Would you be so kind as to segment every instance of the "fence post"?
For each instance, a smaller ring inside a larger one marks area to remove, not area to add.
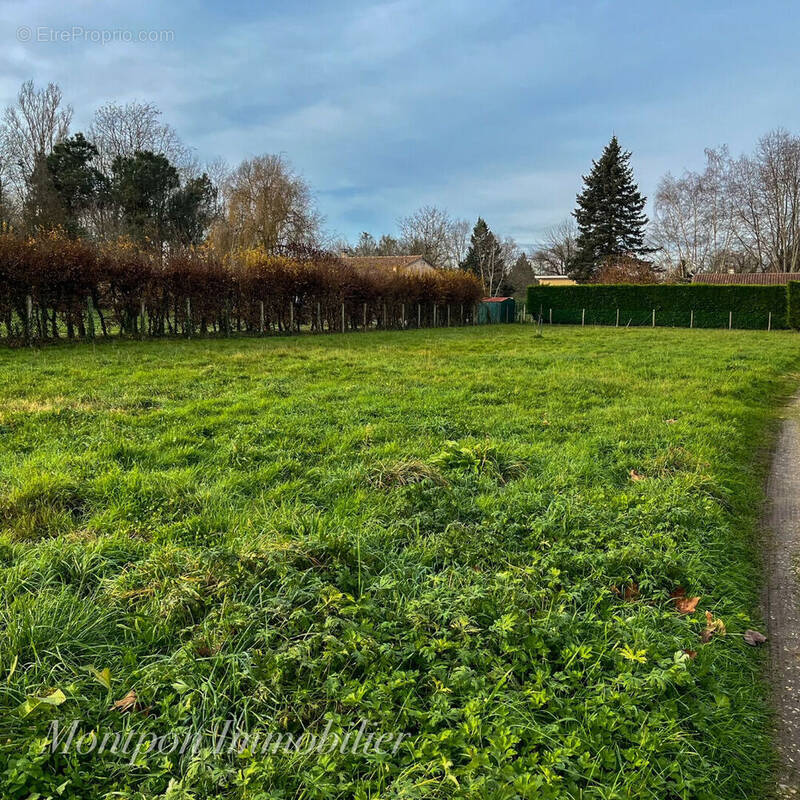
[[[405,303],[401,304],[401,329],[405,329]]]
[[[447,326],[450,327],[451,321],[451,308],[449,303],[447,306]]]
[[[652,312],[652,327],[655,327],[655,309],[653,309]]]
[[[768,315],[768,325],[767,330],[770,331],[771,329],[771,310]]]
[[[478,315],[477,308],[478,308],[477,304],[473,304],[473,325],[477,325],[478,323]]]
[[[32,342],[32,316],[33,312],[32,305],[32,296],[27,294],[26,299],[25,333],[26,342],[30,345]]]
[[[87,331],[88,335],[91,340],[95,339],[94,308],[91,295],[87,295]]]
[[[616,311],[616,320],[615,327],[618,327],[619,325],[619,308],[617,308]]]
[[[387,330],[387,309],[385,301],[383,304],[383,328]]]
[[[460,316],[461,324],[463,327],[464,321],[464,307],[463,303],[461,304],[460,305]]]
[[[582,326],[586,325],[585,324],[585,309],[586,308],[582,309]]]
[[[143,340],[145,336],[146,324],[145,303],[144,298],[140,298],[140,338]]]
[[[290,333],[294,333],[294,304],[292,300],[290,300],[289,309],[289,329]]]
[[[342,331],[344,334],[345,330],[345,304],[344,301],[341,305],[341,315]]]
[[[435,303],[433,305],[433,327],[435,328],[437,325],[437,307]]]
[[[733,329],[732,328],[732,311],[729,311],[729,330]]]
[[[321,308],[321,303],[317,301],[317,314],[318,332],[322,332]]]
[[[693,317],[694,315],[693,308],[690,313],[690,329],[693,328]]]
[[[186,302],[186,324],[187,338],[191,339],[192,331],[192,327],[191,304],[190,299],[187,295]]]
[[[259,305],[259,334],[263,336],[265,327],[265,321],[264,302],[260,300]]]
[[[527,304],[525,303],[523,304],[522,317],[522,322],[524,323],[526,322],[527,312]]]
[[[421,303],[418,303],[418,328],[421,328]]]
[[[366,332],[367,324],[367,304],[365,301],[363,304],[363,328],[364,332]]]
[[[549,324],[552,324],[553,320],[552,319],[552,308],[550,308],[549,311]]]

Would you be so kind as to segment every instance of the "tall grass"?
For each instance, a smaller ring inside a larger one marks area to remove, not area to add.
[[[771,761],[760,653],[746,646],[740,633],[755,625],[760,576],[754,540],[763,476],[762,452],[800,361],[791,333],[549,328],[540,339],[516,326],[351,337],[111,343],[0,353],[0,796],[256,798],[752,798],[762,796]],[[248,728],[294,732],[350,729],[367,720],[374,729],[409,734],[396,755],[340,753],[216,756],[207,749],[185,759],[143,753],[135,765],[107,754],[53,755],[45,742],[51,721],[79,719],[81,730],[205,731],[235,713]],[[678,586],[701,598],[695,614],[680,615],[670,596]],[[701,643],[706,609],[725,622],[727,634]],[[127,714],[113,708],[132,688],[139,699]],[[58,706],[35,702],[57,690],[67,698]]]

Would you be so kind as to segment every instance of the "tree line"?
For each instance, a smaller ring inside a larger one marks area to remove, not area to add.
[[[107,103],[97,109],[87,130],[71,133],[73,112],[55,83],[38,90],[30,80],[21,87],[15,103],[6,108],[0,123],[0,227],[21,235],[41,237],[55,231],[71,239],[83,239],[101,244],[125,242],[161,261],[184,248],[208,246],[221,258],[235,259],[242,250],[256,249],[266,254],[281,254],[289,247],[361,255],[422,254],[436,269],[460,269],[476,276],[490,296],[522,289],[531,281],[525,276],[510,285],[511,266],[523,255],[511,237],[499,238],[481,218],[474,226],[435,206],[426,206],[400,219],[398,235],[385,234],[377,240],[365,232],[355,245],[331,239],[324,228],[325,221],[316,204],[311,186],[282,155],[264,154],[245,160],[232,169],[220,161],[200,165],[172,127],[162,122],[160,112],[151,102]]]
[[[780,128],[761,137],[752,153],[733,158],[726,147],[705,150],[705,169],[685,172],[677,178],[668,172],[659,182],[653,201],[653,219],[651,223],[644,212],[646,199],[640,193],[630,165],[631,153],[623,150],[614,136],[586,177],[571,220],[551,230],[532,254],[532,260],[543,272],[568,275],[581,281],[649,283],[659,279],[681,281],[702,272],[800,272],[800,138]]]
[[[152,102],[106,103],[96,110],[85,131],[71,132],[73,112],[55,83],[39,89],[29,80],[0,117],[0,230],[24,236],[45,236],[54,230],[71,239],[83,239],[99,244],[128,243],[160,262],[185,248],[211,247],[220,258],[236,259],[239,252],[254,248],[266,254],[279,254],[292,247],[357,255],[422,255],[437,269],[458,269],[475,275],[489,295],[521,293],[537,273],[569,275],[583,282],[651,282],[664,276],[681,281],[701,271],[796,271],[800,269],[800,139],[780,129],[761,138],[752,154],[733,159],[725,147],[707,151],[704,170],[663,176],[652,202],[653,222],[645,214],[646,198],[639,192],[631,165],[631,155],[614,136],[586,175],[572,217],[548,230],[537,244],[525,251],[509,236],[497,235],[482,216],[474,224],[435,206],[425,206],[398,220],[397,232],[375,236],[365,231],[354,244],[330,238],[310,185],[282,155],[265,154],[246,159],[232,169],[219,160],[201,165]]]
[[[4,230],[35,237],[58,231],[70,238],[100,242],[127,241],[160,260],[175,249],[211,244],[221,253],[231,253],[241,249],[260,248],[269,253],[291,246],[319,247],[323,243],[322,218],[315,205],[310,187],[282,156],[267,154],[246,159],[233,169],[218,160],[201,166],[171,126],[162,122],[159,110],[152,103],[132,102],[121,105],[110,101],[97,109],[87,130],[71,133],[73,110],[64,100],[60,88],[54,84],[38,90],[30,80],[22,85],[15,102],[5,109],[0,124],[0,224]]]

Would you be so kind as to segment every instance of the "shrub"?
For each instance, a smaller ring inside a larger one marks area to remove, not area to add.
[[[251,250],[232,253],[223,260],[206,248],[173,251],[160,261],[126,242],[97,246],[55,234],[39,240],[22,240],[10,235],[0,235],[0,317],[7,339],[22,338],[27,333],[38,339],[91,337],[97,322],[104,336],[113,329],[123,334],[159,336],[213,333],[286,331],[306,326],[314,330],[356,329],[366,325],[387,328],[432,321],[434,306],[457,304],[465,309],[464,320],[471,319],[471,309],[484,293],[477,278],[461,271],[438,271],[432,274],[364,272],[347,265],[331,253],[303,248],[289,248],[281,256]],[[31,320],[26,324],[28,297],[32,301]],[[461,321],[462,313],[456,312],[455,321]]]
[[[787,296],[788,306],[788,326],[794,329],[800,329],[800,281],[790,281],[788,284]]]

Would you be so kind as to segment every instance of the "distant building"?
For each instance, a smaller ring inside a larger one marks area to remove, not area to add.
[[[396,273],[406,272],[416,274],[421,274],[435,271],[434,267],[421,255],[393,256],[348,256],[342,255],[342,261],[360,271],[380,271]]]
[[[577,285],[576,281],[565,275],[535,275],[536,284],[544,286],[564,286]]]
[[[514,297],[501,296],[499,297],[484,297],[481,301],[478,307],[478,315],[477,322],[480,324],[497,323],[511,323],[515,321],[516,315],[516,307]]]
[[[729,272],[715,273],[696,273],[691,280],[693,284],[738,285],[786,285],[790,281],[800,281],[800,273],[775,272],[753,273],[733,273]]]

